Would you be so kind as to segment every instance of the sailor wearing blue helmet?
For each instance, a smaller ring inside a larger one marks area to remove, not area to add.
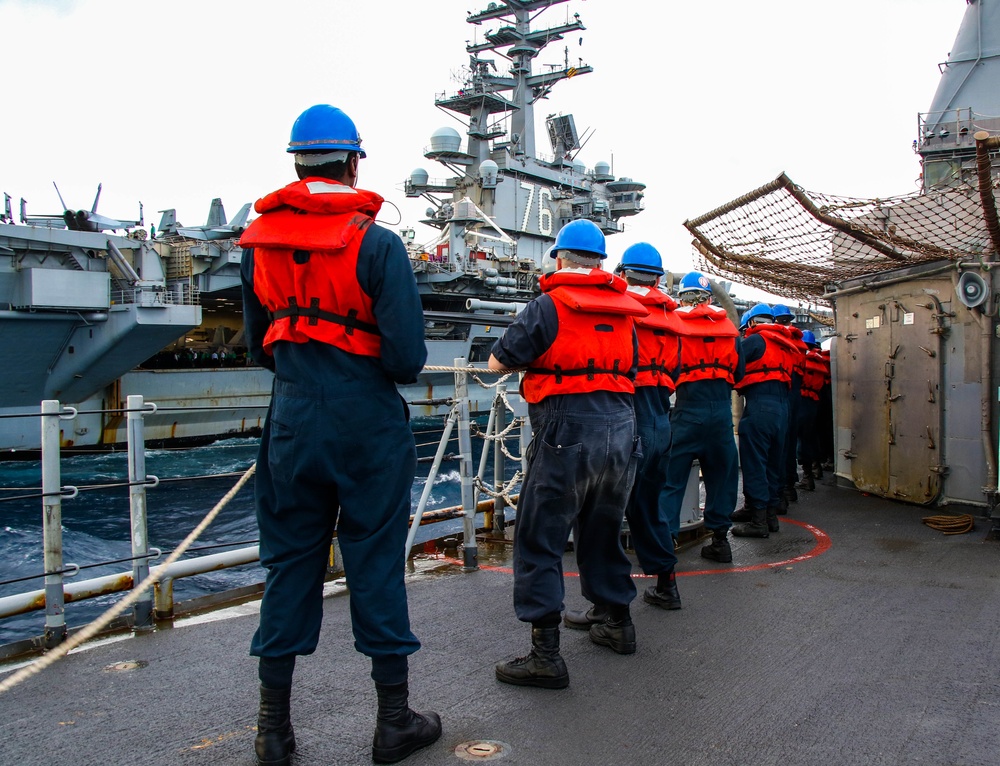
[[[703,524],[712,534],[712,541],[701,549],[702,557],[725,563],[732,562],[732,551],[728,540],[729,516],[735,507],[738,490],[738,455],[733,431],[732,398],[733,385],[742,378],[743,365],[737,328],[723,309],[711,303],[712,290],[710,281],[703,273],[692,270],[681,279],[678,290],[679,306],[674,313],[684,327],[680,361],[676,378],[676,394],[671,416],[672,440],[666,482],[660,497],[661,505],[675,537],[679,531],[681,508],[692,466],[697,459],[705,482],[706,496]]]
[[[785,328],[774,324],[772,307],[760,302],[747,313],[748,325],[743,344],[746,366],[745,375],[736,388],[743,395],[745,404],[739,424],[739,451],[745,506],[731,515],[732,520],[741,522],[732,528],[733,536],[767,538],[770,533],[779,531],[777,516],[778,504],[783,484],[783,459],[788,407],[788,391],[791,374],[790,353],[796,349]]]
[[[626,282],[599,267],[606,254],[603,232],[592,222],[581,218],[561,228],[551,253],[557,259],[558,270],[540,278],[541,295],[527,305],[491,348],[490,369],[528,368],[521,383],[521,394],[528,403],[533,435],[527,454],[527,470],[519,501],[514,540],[514,611],[520,621],[531,624],[531,649],[528,655],[495,665],[496,679],[507,684],[555,689],[568,687],[570,676],[560,652],[559,627],[565,592],[562,562],[568,538],[573,530],[583,596],[593,603],[608,605],[604,619],[588,627],[592,641],[625,655],[636,651],[636,637],[629,606],[636,594],[630,563],[621,545],[620,531],[638,456],[633,398],[638,352],[633,318],[648,314],[644,306],[626,294]]]
[[[784,470],[783,488],[778,507],[779,515],[787,512],[788,503],[797,501],[797,483],[799,478],[796,465],[796,450],[799,428],[799,416],[802,381],[805,367],[806,347],[801,338],[801,331],[793,326],[795,315],[785,304],[773,304],[774,323],[792,329],[798,349],[792,356],[792,375],[789,394],[788,420],[783,460]]]
[[[356,187],[359,160],[365,156],[355,123],[339,108],[322,103],[305,110],[294,123],[289,144],[299,180],[257,201],[258,217],[241,237],[245,336],[254,360],[275,372],[274,388],[261,439],[255,480],[261,564],[267,569],[259,626],[251,642],[251,654],[259,657],[260,701],[255,749],[258,765],[287,765],[296,744],[290,718],[290,696],[296,656],[312,654],[318,645],[324,584],[331,540],[336,529],[351,593],[351,613],[356,649],[369,657],[379,703],[371,757],[378,763],[396,762],[440,737],[441,725],[437,713],[418,714],[408,707],[408,656],[421,647],[410,629],[404,580],[404,550],[410,511],[410,483],[416,464],[414,437],[396,384],[414,382],[426,359],[422,308],[407,253],[399,237],[374,223],[383,197]]]

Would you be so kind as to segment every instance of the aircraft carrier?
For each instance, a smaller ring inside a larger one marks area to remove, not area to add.
[[[65,450],[117,449],[124,445],[127,396],[140,394],[157,408],[145,418],[151,444],[179,446],[259,433],[270,396],[271,373],[249,364],[242,339],[239,238],[251,210],[247,204],[228,222],[221,200],[213,200],[205,226],[181,226],[170,209],[148,235],[140,220],[116,220],[87,209],[43,217],[26,214],[23,201],[17,223],[9,200],[0,227],[0,252],[11,256],[0,264],[0,336],[17,352],[16,383],[0,392],[0,456],[34,455],[40,443],[36,419],[14,416],[37,409],[42,399],[57,399],[77,413],[61,430]],[[421,167],[403,182],[406,196],[427,199],[426,240],[411,226],[398,231],[408,248],[425,309],[429,367],[416,384],[401,389],[415,417],[445,414],[454,391],[454,373],[434,368],[453,367],[456,359],[485,365],[490,347],[519,308],[536,295],[547,252],[562,226],[581,217],[594,221],[608,236],[623,230],[623,219],[642,213],[644,183],[615,175],[609,162],[597,161],[589,168],[582,156],[588,133],[579,134],[573,115],[550,113],[544,121],[550,154],[538,147],[535,105],[565,81],[579,82],[593,67],[565,53],[542,65],[545,48],[586,30],[580,16],[548,13],[568,0],[493,3],[465,18],[475,29],[454,89],[437,93],[433,104],[466,125],[464,136],[452,126],[435,131],[422,154],[450,175],[437,179]],[[477,387],[471,405],[473,414],[489,410],[494,391]]]

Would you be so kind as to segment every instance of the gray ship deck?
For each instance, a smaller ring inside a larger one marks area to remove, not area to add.
[[[633,611],[639,639],[637,654],[623,657],[591,643],[582,632],[563,630],[562,649],[572,677],[568,690],[550,691],[507,686],[494,680],[493,664],[528,651],[528,630],[513,617],[507,548],[480,549],[481,570],[468,574],[446,564],[432,576],[413,577],[409,587],[412,622],[425,647],[411,659],[411,697],[415,708],[440,711],[445,729],[440,741],[403,762],[411,766],[460,763],[455,747],[471,741],[502,742],[504,764],[756,765],[761,764],[996,764],[1000,758],[1000,643],[998,548],[982,519],[972,534],[945,536],[919,522],[928,511],[829,486],[829,478],[812,493],[803,493],[777,534],[766,540],[734,540],[735,564],[707,566],[694,544],[679,552],[683,611],[665,612],[636,601]],[[80,651],[0,697],[0,764],[251,764],[256,704],[256,663],[246,652],[257,618],[250,607],[242,617],[175,628]],[[353,651],[347,597],[334,596],[325,601],[325,625],[317,655],[299,660],[293,703],[299,766],[369,764],[375,702],[366,659]],[[575,578],[567,577],[567,606],[583,605]],[[113,671],[109,666],[130,660],[148,664],[133,670]]]

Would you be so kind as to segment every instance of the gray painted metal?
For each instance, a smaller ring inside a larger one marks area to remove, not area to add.
[[[946,62],[941,66],[942,75],[928,111],[926,125],[929,130],[939,130],[946,123],[942,118],[957,110],[971,107],[979,115],[1000,116],[1000,92],[995,85],[1000,78],[1000,0],[969,0],[966,11]]]
[[[979,130],[997,133],[1000,129],[1000,90],[996,87],[1000,78],[1000,0],[968,0],[967,9],[947,61],[941,67],[942,75],[928,112],[918,115],[918,137],[914,144],[923,161],[922,183],[925,191],[944,185],[953,186],[968,183],[975,186],[975,135]],[[994,159],[993,172],[995,176],[997,167]]]

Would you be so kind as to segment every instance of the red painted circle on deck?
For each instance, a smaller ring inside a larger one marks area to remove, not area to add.
[[[791,565],[814,558],[829,550],[832,544],[830,537],[819,528],[805,522],[785,518],[781,520],[781,524],[790,524],[801,527],[811,533],[815,539],[815,545],[806,553],[784,560],[773,562],[765,562],[744,566],[732,566],[724,568],[702,569],[676,572],[678,577],[712,574],[727,574],[748,572]],[[479,569],[512,574],[513,570],[509,567],[480,565]],[[641,574],[633,574],[632,578],[651,579],[656,576]],[[446,560],[458,565],[463,565],[462,561],[450,558]],[[566,572],[564,576],[579,577],[577,572]]]

